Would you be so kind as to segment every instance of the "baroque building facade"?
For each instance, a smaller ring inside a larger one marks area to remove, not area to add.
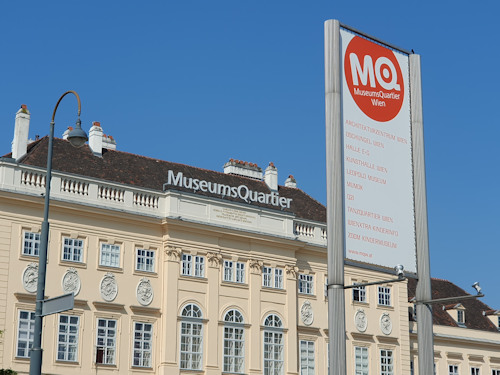
[[[117,151],[115,139],[104,135],[100,124],[95,122],[89,132],[89,144],[76,150],[63,138],[54,140],[54,149],[46,291],[47,299],[71,292],[75,294],[74,309],[43,318],[43,373],[50,374],[278,374],[327,374],[328,339],[326,284],[326,208],[301,190],[290,175],[283,186],[278,185],[278,170],[271,162],[264,172],[257,165],[230,159],[221,173]],[[48,138],[28,142],[30,113],[24,105],[17,114],[12,153],[0,158],[0,331],[0,367],[11,368],[21,374],[28,372],[33,326]],[[411,374],[417,371],[417,319],[412,312],[415,280],[346,290],[347,369],[349,374]],[[499,313],[476,300],[450,306],[434,306],[436,374],[500,374]],[[386,280],[389,273],[351,262],[345,266],[346,284]],[[447,296],[465,292],[448,281],[433,280],[434,294]]]

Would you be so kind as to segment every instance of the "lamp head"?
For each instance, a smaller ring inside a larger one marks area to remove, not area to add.
[[[472,286],[477,292],[477,294],[480,294],[481,292],[481,288],[479,284],[479,282],[475,282]]]
[[[405,274],[404,273],[404,266],[400,264],[394,267],[394,268],[399,279],[400,278],[404,278]]]
[[[87,142],[88,138],[86,133],[81,127],[81,121],[79,117],[76,122],[76,124],[75,129],[71,130],[69,133],[67,138],[71,145],[78,148],[82,146]]]

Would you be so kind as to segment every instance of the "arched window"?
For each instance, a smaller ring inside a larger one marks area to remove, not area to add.
[[[269,314],[264,321],[264,333],[263,355],[264,361],[264,375],[282,375],[284,372],[284,339],[281,319],[277,315]]]
[[[242,314],[238,310],[232,309],[225,314],[224,321],[225,322],[224,329],[223,358],[223,371],[233,373],[244,373],[244,329],[243,324],[244,322]]]
[[[202,368],[202,334],[203,330],[202,315],[201,309],[196,304],[189,304],[184,307],[181,314],[180,351],[180,369],[201,370]]]

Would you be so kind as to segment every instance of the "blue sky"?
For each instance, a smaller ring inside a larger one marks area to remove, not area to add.
[[[120,150],[220,171],[229,157],[265,165],[272,161],[278,168],[280,185],[290,173],[295,176],[299,187],[325,204],[324,87],[323,22],[332,18],[421,55],[422,67],[427,185],[432,276],[454,281],[470,293],[473,281],[480,281],[486,296],[484,300],[494,308],[500,308],[500,290],[497,277],[500,200],[498,196],[500,149],[497,145],[500,134],[496,114],[500,78],[496,67],[499,55],[497,22],[498,4],[492,0],[474,4],[463,1],[423,1],[413,4],[400,1],[371,2],[283,1],[191,1],[170,2],[91,1],[13,2],[3,2],[0,8],[0,43],[2,76],[0,93],[1,155],[10,151],[15,113],[21,104],[27,104],[32,115],[30,135],[47,135],[53,107],[61,94],[72,88],[81,96],[83,127],[88,131],[92,121],[100,121],[105,133],[113,135]],[[73,125],[76,103],[69,97],[64,99],[56,118],[56,135],[60,136],[67,126]]]

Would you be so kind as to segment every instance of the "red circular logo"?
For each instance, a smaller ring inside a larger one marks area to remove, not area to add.
[[[347,47],[344,59],[344,68],[346,83],[354,100],[363,113],[375,121],[384,122],[392,120],[399,112],[402,106],[404,95],[404,83],[400,66],[393,51],[356,35],[350,42]]]

